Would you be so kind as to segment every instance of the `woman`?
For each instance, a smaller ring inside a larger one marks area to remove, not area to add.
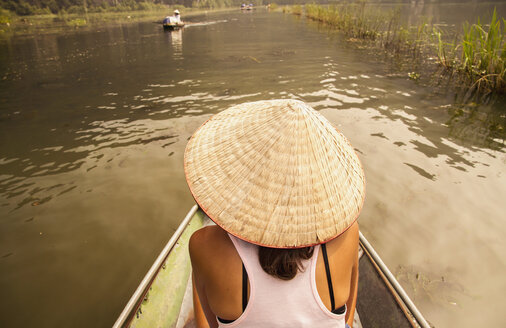
[[[343,327],[352,325],[355,308],[358,277],[358,225],[356,221],[362,206],[365,194],[365,179],[359,160],[351,145],[324,117],[302,102],[291,100],[274,100],[242,104],[228,109],[214,116],[195,132],[188,144],[185,153],[185,172],[189,187],[197,203],[217,225],[204,228],[194,233],[190,241],[190,254],[192,261],[195,290],[194,305],[198,326],[216,327]]]

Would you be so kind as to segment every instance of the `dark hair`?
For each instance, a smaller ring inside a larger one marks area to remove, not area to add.
[[[260,264],[263,270],[270,275],[283,280],[290,280],[296,276],[297,272],[303,270],[302,264],[302,260],[306,260],[312,257],[314,249],[313,247],[309,247],[293,249],[285,249],[269,248],[260,246],[258,251]]]

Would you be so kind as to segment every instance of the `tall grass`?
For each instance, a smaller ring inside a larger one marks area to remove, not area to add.
[[[367,2],[360,2],[346,4],[326,6],[311,4],[305,5],[305,13],[307,18],[321,22],[340,30],[351,38],[355,38],[375,41],[380,45],[393,53],[411,53],[416,56],[426,43],[429,26],[425,21],[414,27],[406,27],[402,25],[400,9],[387,12],[382,12],[371,6],[367,6]]]
[[[308,18],[319,21],[341,30],[351,37],[370,39],[374,40],[378,37],[382,19],[382,15],[375,15],[367,9],[364,2],[356,4],[338,5],[333,5],[326,7],[320,5],[312,4],[305,5],[305,13]]]
[[[301,5],[296,5],[292,6],[292,14],[298,15],[302,15],[303,11],[303,10]]]
[[[434,28],[433,35],[436,47],[438,63],[447,70],[460,76],[462,81],[468,88],[467,93],[470,94],[477,91],[479,94],[502,93],[506,93],[506,20],[503,19],[499,20],[495,8],[491,20],[489,24],[482,24],[479,18],[475,24],[464,23],[462,33],[457,39],[452,42],[445,42],[443,34],[440,30]]]
[[[435,56],[437,59],[437,63],[445,70],[450,72],[456,69],[458,65],[458,53],[460,46],[456,45],[457,43],[457,36],[455,36],[453,41],[450,43],[451,36],[447,35],[444,31],[436,27],[432,27],[432,32],[429,39],[433,49],[435,52]]]
[[[501,20],[498,20],[495,8],[489,26],[482,25],[479,18],[476,23],[471,25],[467,23],[464,26],[464,31],[463,38],[461,42],[462,49],[461,60],[459,69],[467,74],[469,78],[473,83],[472,87],[487,92],[494,90],[499,90],[506,91],[506,45],[504,36],[506,33],[506,20],[502,19],[503,23],[501,27]]]

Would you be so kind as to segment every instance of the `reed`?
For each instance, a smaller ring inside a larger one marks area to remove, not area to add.
[[[506,33],[506,21],[503,19],[499,20],[495,8],[491,20],[489,24],[482,24],[479,18],[475,24],[464,23],[462,35],[452,42],[443,42],[445,38],[440,30],[434,28],[433,34],[435,47],[437,54],[438,63],[451,73],[460,76],[461,83],[466,87],[468,96],[474,93],[487,95],[493,93],[497,93],[502,94],[506,93],[506,45],[504,36]]]
[[[453,43],[449,43],[444,41],[446,39],[443,34],[443,32],[439,29],[434,27],[432,34],[432,41],[435,46],[438,63],[444,68],[448,70],[455,68],[456,59],[455,58],[455,52],[456,48]]]
[[[464,24],[464,29],[463,38],[461,43],[462,51],[459,69],[466,74],[473,84],[471,87],[481,91],[489,92],[493,90],[499,90],[506,93],[506,45],[504,37],[506,33],[506,20],[502,19],[503,25],[497,17],[495,8],[489,26],[482,25],[479,18],[476,23],[471,25],[468,23]]]
[[[352,37],[375,40],[378,36],[382,18],[381,15],[374,15],[368,9],[365,2],[360,2],[357,4],[331,5],[326,7],[314,4],[309,4],[305,5],[305,13],[307,18],[321,22],[343,31],[343,32]]]

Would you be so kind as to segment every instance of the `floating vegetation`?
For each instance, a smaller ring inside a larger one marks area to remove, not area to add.
[[[410,72],[409,74],[408,72],[408,77],[413,80],[418,80],[420,78],[420,74],[415,72]]]
[[[367,6],[367,2],[361,2],[326,6],[314,4],[306,4],[303,11],[299,6],[284,7],[283,12],[299,15],[305,14],[305,17],[325,24],[341,31],[352,40],[362,40],[372,42],[374,46],[383,47],[389,54],[400,55],[412,60],[416,60],[425,65],[437,64],[453,81],[453,85],[464,90],[466,100],[474,96],[487,96],[495,94],[506,94],[506,45],[505,41],[506,27],[506,19],[498,18],[495,9],[490,24],[482,24],[479,18],[475,24],[464,23],[463,32],[453,35],[446,35],[444,31],[423,20],[414,26],[407,26],[402,22],[400,10],[385,12],[378,11],[377,7]],[[408,77],[414,80],[420,80],[420,72],[409,72]]]

